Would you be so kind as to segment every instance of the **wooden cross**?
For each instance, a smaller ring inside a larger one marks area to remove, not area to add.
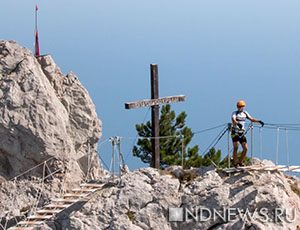
[[[128,109],[138,108],[142,107],[151,106],[152,116],[152,152],[152,159],[151,166],[156,168],[160,168],[160,158],[159,135],[159,105],[162,104],[172,103],[177,102],[181,102],[185,101],[185,96],[183,95],[174,96],[159,98],[158,87],[158,68],[157,64],[152,64],[150,65],[151,73],[151,99],[149,100],[145,100],[133,102],[125,103],[125,108]]]

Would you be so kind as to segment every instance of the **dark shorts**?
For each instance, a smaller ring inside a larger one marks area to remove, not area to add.
[[[246,135],[244,134],[239,134],[234,131],[232,131],[231,135],[233,143],[234,142],[240,142],[241,144],[243,143],[247,143]]]

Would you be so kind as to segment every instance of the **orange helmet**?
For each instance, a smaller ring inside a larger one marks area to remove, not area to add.
[[[237,107],[245,107],[246,105],[244,101],[241,100],[237,102]]]

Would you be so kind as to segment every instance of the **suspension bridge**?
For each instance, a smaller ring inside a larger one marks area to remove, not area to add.
[[[239,167],[240,169],[259,170],[272,171],[273,168],[277,170],[285,172],[290,171],[296,173],[300,173],[300,166],[290,165],[290,155],[288,137],[288,132],[291,131],[296,132],[300,131],[300,124],[281,124],[265,123],[264,127],[259,126],[254,123],[249,123],[246,127],[245,134],[250,137],[250,150],[248,155],[250,155],[250,162],[251,166],[243,167]],[[194,132],[194,136],[207,133],[213,131],[220,130],[207,147],[200,153],[202,156],[208,152],[211,148],[216,147],[221,140],[227,137],[227,150],[221,152],[227,152],[227,168],[230,168],[231,157],[233,149],[231,142],[231,123],[225,123],[213,127]],[[276,134],[276,138],[274,147],[274,153],[271,160],[275,162],[274,166],[265,167],[253,166],[252,164],[254,156],[254,139],[258,140],[257,146],[259,147],[259,155],[257,152],[256,157],[262,160],[267,157],[263,155],[263,129],[272,131]],[[184,154],[186,146],[184,146],[184,135],[174,135],[172,136],[165,136],[155,137],[160,139],[171,138],[178,137],[176,138],[181,138],[181,148],[182,146],[181,155],[181,163],[183,167],[185,159]],[[139,139],[153,139],[154,137],[141,137],[138,136],[134,137],[118,137],[119,146],[121,141],[130,140],[134,140],[131,148],[131,151],[138,138]],[[105,166],[110,172],[112,169],[112,165],[121,159],[122,162],[125,166],[130,152],[130,150],[124,160],[122,153],[120,156],[119,154],[119,159],[111,158],[110,167]],[[285,154],[280,154],[279,155],[280,132],[284,131],[285,141]],[[279,162],[279,156],[283,155],[287,158],[285,164],[281,164],[284,162]],[[254,137],[254,129],[257,129],[258,133],[258,137]],[[220,167],[212,161],[210,162],[215,166],[216,169]]]
[[[75,187],[70,190],[66,190],[64,184],[66,183],[65,178],[61,181],[60,190],[60,198],[51,198],[49,202],[41,205],[40,201],[45,189],[45,183],[48,179],[51,182],[57,174],[65,174],[59,169],[52,172],[49,166],[56,159],[52,157],[36,166],[13,178],[10,181],[17,185],[19,180],[26,178],[26,174],[30,174],[39,168],[43,171],[38,183],[39,189],[34,202],[28,207],[28,211],[15,217],[12,213],[13,218],[0,220],[0,229],[19,230],[31,230],[47,221],[52,220],[61,213],[65,211],[78,203],[87,201],[91,194],[104,188],[109,183],[115,183],[115,178],[120,178],[124,172],[129,172],[126,163],[130,151],[124,159],[121,149],[121,141],[127,139],[136,142],[138,138],[144,138],[151,139],[151,137],[123,137],[115,136],[106,139],[98,145],[100,149],[103,144],[111,142],[112,148],[112,152],[110,166],[109,168],[100,155],[98,155],[103,165],[111,173],[104,179],[92,180],[90,175],[91,163],[97,157],[89,152],[87,154],[87,165],[88,170],[86,176],[77,188]],[[262,131],[264,128],[276,131],[276,138],[275,165],[249,165],[244,167],[234,168],[230,168],[230,162],[232,150],[230,134],[231,128],[231,123],[225,123],[211,128],[198,131],[193,134],[197,135],[219,129],[222,129],[201,154],[203,155],[210,149],[217,146],[221,139],[225,137],[227,132],[228,154],[228,167],[226,172],[255,171],[272,171],[300,173],[300,166],[290,165],[290,158],[288,140],[288,131],[300,131],[300,124],[276,124],[266,123],[263,128],[250,123],[246,129],[246,133],[250,132],[250,140],[251,160],[253,160],[253,133],[254,128],[259,128],[259,147],[260,151],[259,158],[263,160],[262,142],[263,138]],[[279,132],[284,130],[286,146],[286,154],[287,164],[279,165]],[[182,139],[181,152],[184,153],[184,135],[175,135],[173,136],[163,136],[155,138],[171,138],[178,137]],[[221,169],[212,160],[216,170]],[[17,204],[16,210],[24,208]],[[182,153],[182,166],[184,163],[184,158]],[[17,200],[15,197],[13,200]]]

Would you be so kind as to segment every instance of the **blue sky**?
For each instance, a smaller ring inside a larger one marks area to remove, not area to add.
[[[150,98],[150,63],[157,63],[159,70],[159,89],[161,97],[182,94],[186,95],[186,102],[171,105],[177,114],[185,110],[187,114],[187,124],[195,132],[228,122],[238,100],[242,99],[246,101],[246,110],[254,117],[269,123],[300,123],[299,87],[300,83],[300,2],[295,0],[280,1],[272,0],[227,0],[147,1],[135,0],[121,1],[117,0],[111,1],[94,0],[88,1],[67,0],[39,1],[6,0],[1,2],[1,24],[0,39],[17,41],[20,45],[33,50],[34,35],[34,5],[38,4],[40,46],[41,54],[51,54],[63,73],[74,72],[89,92],[95,104],[99,118],[103,121],[103,136],[99,143],[111,136],[127,137],[122,140],[122,149],[131,170],[143,166],[139,159],[132,157],[130,153],[136,133],[134,125],[150,119],[150,113],[147,108],[124,110],[124,102],[140,100]],[[276,131],[263,129],[263,157],[275,161],[276,145]],[[289,150],[291,162],[300,165],[299,151],[297,146],[300,136],[300,131],[288,131]],[[192,144],[198,144],[203,152],[220,131],[217,129],[207,133],[195,135]],[[279,152],[279,163],[286,164],[286,148],[284,131],[280,132]],[[99,148],[100,155],[109,164],[111,153],[111,145],[106,143]],[[259,156],[259,142],[258,131],[254,130],[254,156]],[[226,138],[223,138],[217,146],[225,155],[227,151]]]

